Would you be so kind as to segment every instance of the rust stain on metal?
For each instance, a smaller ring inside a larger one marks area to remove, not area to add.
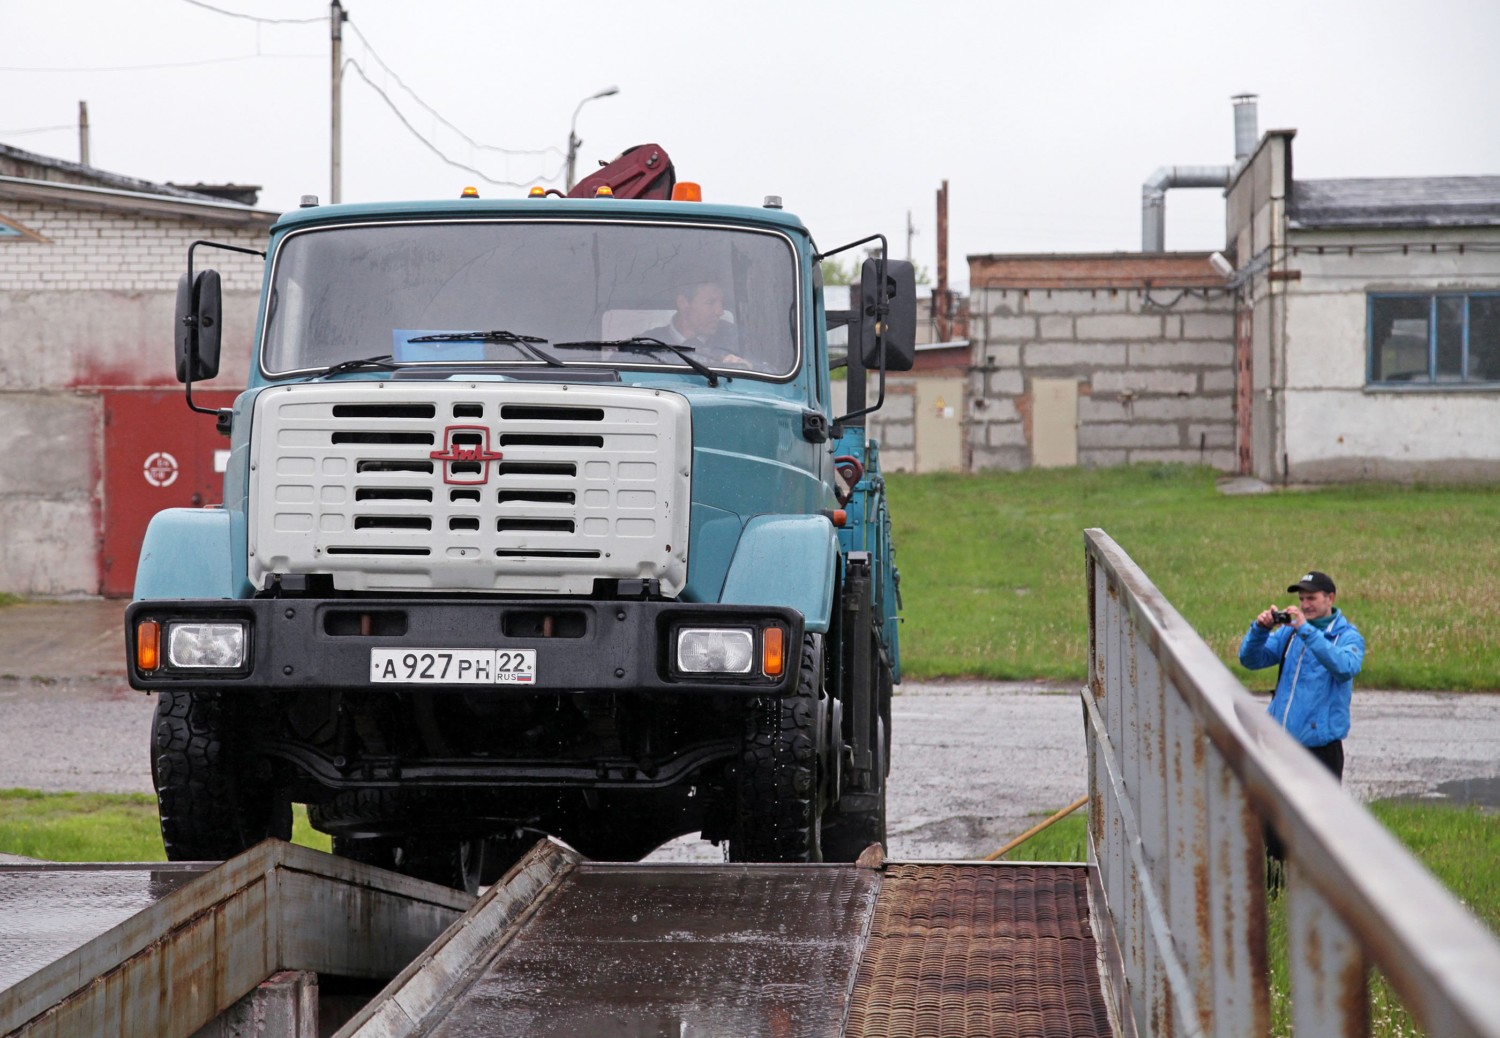
[[[852,1038],[936,1036],[1110,1035],[1108,1015],[1098,977],[1095,942],[1088,918],[1086,868],[1042,866],[903,864],[887,868],[852,997],[846,1034]]]

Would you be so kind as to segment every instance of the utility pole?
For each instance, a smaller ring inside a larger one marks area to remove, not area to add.
[[[86,101],[80,99],[78,122],[80,160],[80,165],[87,167],[90,163],[89,125],[87,105]]]
[[[339,0],[332,0],[330,13],[331,29],[331,171],[330,202],[335,203],[341,202],[341,133],[342,23],[348,18]]]
[[[589,101],[612,96],[618,93],[618,86],[609,86],[581,100],[575,109],[570,124],[566,162],[565,191],[571,191],[575,185],[576,157],[582,142],[575,132],[578,115],[584,105]]]
[[[951,308],[948,287],[948,182],[945,178],[937,194],[937,284],[933,292],[933,312],[937,342],[948,342],[951,330],[950,324]]]

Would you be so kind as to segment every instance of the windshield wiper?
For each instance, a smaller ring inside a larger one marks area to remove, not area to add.
[[[516,333],[505,330],[475,331],[436,333],[413,337],[406,341],[413,343],[436,342],[479,342],[512,345],[533,358],[555,367],[565,366],[561,360],[538,348],[535,344],[548,342],[547,338]]]
[[[706,378],[710,387],[718,387],[720,377],[706,365],[690,353],[695,347],[668,343],[656,338],[647,336],[636,336],[627,339],[609,340],[591,340],[556,343],[555,348],[615,348],[640,352],[658,353],[662,348],[671,351],[694,371]]]
[[[395,370],[401,366],[389,353],[365,358],[346,360],[330,366],[310,377],[314,380],[342,372],[365,368],[373,368],[383,370]]]

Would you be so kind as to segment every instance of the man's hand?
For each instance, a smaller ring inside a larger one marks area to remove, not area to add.
[[[1271,630],[1276,626],[1273,614],[1277,611],[1274,605],[1259,613],[1256,619],[1256,623],[1267,630]]]
[[[1306,621],[1299,607],[1295,605],[1290,605],[1286,610],[1290,617],[1290,626],[1295,630],[1300,628]]]

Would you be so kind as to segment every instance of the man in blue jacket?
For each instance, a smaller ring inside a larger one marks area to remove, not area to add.
[[[1281,611],[1272,606],[1257,616],[1244,637],[1239,652],[1240,663],[1251,670],[1279,665],[1281,669],[1268,713],[1341,780],[1344,762],[1343,741],[1349,730],[1353,678],[1361,669],[1366,646],[1360,633],[1335,605],[1336,588],[1332,579],[1321,571],[1310,571],[1287,589],[1299,595],[1299,604]]]

